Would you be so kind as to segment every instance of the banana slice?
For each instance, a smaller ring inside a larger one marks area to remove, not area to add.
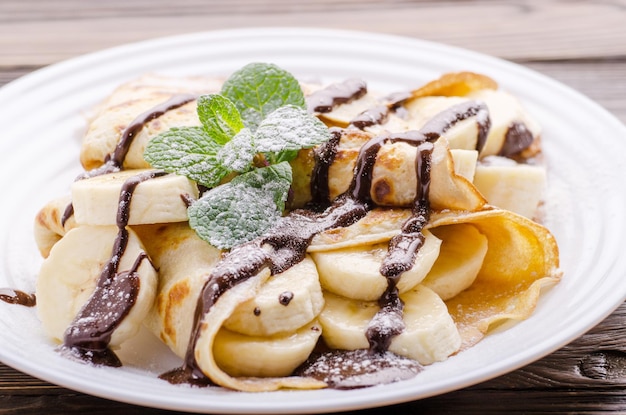
[[[327,124],[332,126],[347,127],[353,119],[357,117],[361,113],[377,106],[384,105],[384,101],[381,97],[374,93],[368,92],[360,98],[351,102],[339,105],[330,112],[326,113],[318,114],[318,117]]]
[[[276,334],[293,332],[314,319],[322,310],[324,301],[316,267],[314,261],[307,256],[304,260],[280,274],[270,277],[255,297],[239,305],[224,324],[227,329],[248,336],[271,336]]]
[[[194,199],[198,197],[198,190],[195,184],[183,176],[169,174],[164,176],[154,178],[140,183],[133,192],[128,224],[133,225],[187,221],[187,205],[183,198],[189,197]],[[127,170],[116,173],[112,173],[74,182],[71,188],[75,219],[78,224],[99,225],[115,225],[121,191],[126,181],[134,176],[150,170]]]
[[[246,377],[279,377],[288,376],[308,358],[316,345],[321,333],[321,327],[316,321],[305,325],[295,332],[286,334],[267,337],[248,336],[236,333],[223,328],[218,332],[214,340],[213,351],[215,360],[222,369],[231,376]]]
[[[454,173],[465,178],[469,181],[472,182],[474,178],[476,168],[476,164],[478,159],[478,151],[474,150],[458,149],[451,149],[450,152],[451,153],[454,165]]]
[[[59,241],[52,248],[49,256],[44,261],[41,267],[36,288],[38,315],[47,334],[58,341],[62,341],[66,330],[80,310],[95,290],[104,265],[111,257],[118,230],[117,226],[81,226],[71,230]],[[117,346],[137,333],[152,306],[156,290],[157,274],[149,260],[142,260],[137,270],[139,277],[139,291],[134,305],[113,333],[109,345],[113,347]],[[139,239],[133,231],[129,229],[127,246],[120,260],[118,272],[130,270],[138,257],[144,254],[144,250]]]
[[[399,297],[405,302],[403,319],[406,326],[403,332],[392,339],[389,350],[399,355],[413,359],[424,365],[443,360],[460,348],[461,338],[454,322],[448,312],[445,304],[438,295],[426,287],[419,285]],[[326,304],[320,316],[324,341],[331,348],[348,350],[365,349],[369,347],[365,332],[369,323],[379,309],[377,302],[357,302],[329,293],[325,293]]]
[[[65,213],[71,203],[71,198],[69,194],[52,200],[42,207],[35,218],[34,227],[34,235],[37,246],[42,257],[46,258],[49,254],[51,249],[62,237],[68,231],[77,225],[72,214],[65,218]]]
[[[474,281],[480,270],[488,247],[488,239],[473,226],[465,224],[458,224],[431,229],[442,241],[439,257],[421,284],[431,289],[445,301],[453,297],[470,286]]]
[[[365,301],[373,301],[379,299],[387,287],[387,279],[379,273],[381,263],[387,252],[387,243],[370,246],[348,248],[332,251],[311,253],[319,272],[321,285],[324,289],[347,298]],[[397,285],[400,293],[408,291],[422,281],[428,273],[437,258],[441,241],[429,232],[424,230],[425,242],[418,252],[416,260],[412,269],[402,274]]]
[[[547,181],[545,169],[539,166],[523,164],[519,164],[512,160],[502,157],[491,156],[484,159],[484,162],[477,165],[473,182],[489,203],[500,208],[511,211],[531,219],[535,216],[538,207],[542,199]]]
[[[469,98],[483,101],[487,106],[489,110],[491,124],[485,145],[481,151],[480,157],[485,157],[491,155],[498,155],[503,150],[508,132],[513,125],[520,124],[524,126],[524,130],[529,134],[531,139],[534,140],[540,135],[541,129],[535,120],[526,112],[517,98],[509,93],[501,90],[496,90],[485,89],[468,93]]]
[[[465,97],[428,96],[421,98],[415,99],[406,103],[407,115],[407,121],[406,130],[421,129],[427,122],[440,113],[450,108],[455,105],[468,101]],[[469,118],[458,122],[448,130],[444,134],[449,144],[450,148],[472,150],[476,149],[479,130],[474,116]]]

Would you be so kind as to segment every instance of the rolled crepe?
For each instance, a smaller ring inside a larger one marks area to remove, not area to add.
[[[215,78],[175,78],[153,75],[147,75],[120,86],[104,101],[99,105],[90,121],[81,146],[80,161],[87,171],[103,165],[106,157],[114,151],[123,131],[139,115],[152,109],[178,94],[193,94],[198,95],[218,92],[223,80]],[[196,101],[194,100],[184,105],[169,111],[145,124],[142,130],[134,138],[124,162],[124,168],[134,169],[149,168],[149,164],[142,157],[148,141],[153,137],[173,127],[182,126],[194,126],[200,124],[196,110]]]
[[[475,101],[484,103],[489,111],[490,127],[484,145],[479,149],[481,157],[501,154],[507,156],[515,155],[523,159],[534,157],[540,152],[540,142],[541,128],[515,97],[499,87],[494,80],[484,75],[470,72],[445,73],[439,78],[429,82],[405,95],[395,103],[393,96],[382,96],[375,92],[369,92],[347,103],[334,107],[330,112],[319,114],[320,118],[334,126],[346,127],[365,113],[372,112],[372,117],[376,118],[381,108],[388,107],[384,117],[362,129],[377,134],[389,131],[396,132],[420,129],[433,117],[460,103]],[[477,149],[477,125],[471,118],[457,123],[444,134],[453,149]]]
[[[415,169],[416,158],[419,154],[415,146],[402,142],[383,145],[378,154],[374,165],[370,197],[376,205],[394,207],[409,207],[413,204],[418,186],[418,176]],[[444,138],[440,138],[435,143],[431,158],[430,186],[429,199],[432,208],[439,209],[478,210],[487,202],[470,181],[455,172],[452,155]],[[328,171],[329,196],[331,201],[349,189],[353,176],[353,172],[361,147],[371,139],[374,135],[353,129],[348,129],[343,131],[335,157]],[[312,199],[311,190],[312,173],[314,169],[315,161],[312,150],[300,151],[297,158],[292,162],[293,174],[293,191],[292,207],[303,206]]]
[[[133,227],[142,240],[146,241],[146,249],[159,272],[159,283],[156,301],[145,325],[180,357],[185,358],[194,327],[196,306],[203,287],[221,257],[221,251],[200,239],[195,232],[185,223],[163,225],[148,225]],[[252,392],[276,390],[281,388],[298,389],[315,389],[327,386],[323,382],[310,378],[294,376],[280,377],[234,377],[227,373],[216,361],[214,346],[215,341],[226,320],[234,313],[237,307],[255,296],[269,277],[270,271],[266,268],[254,276],[236,285],[225,292],[202,318],[201,328],[193,352],[198,366],[208,379],[218,385],[233,389]]]

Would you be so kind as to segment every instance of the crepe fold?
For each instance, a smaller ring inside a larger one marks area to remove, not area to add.
[[[101,166],[109,155],[114,152],[125,129],[139,116],[148,112],[174,97],[181,94],[199,95],[218,92],[223,81],[218,78],[199,77],[175,78],[150,74],[125,83],[116,88],[109,97],[98,106],[90,117],[88,128],[83,138],[80,154],[80,160],[85,170],[90,170]],[[183,105],[168,111],[157,117],[150,117],[133,139],[123,164],[123,168],[132,169],[150,168],[150,166],[142,157],[149,140],[157,135],[174,127],[200,125],[197,114],[195,99]]]
[[[461,350],[476,344],[491,328],[507,320],[521,320],[527,318],[534,310],[542,288],[556,283],[560,280],[559,253],[555,238],[545,227],[517,214],[490,206],[486,206],[474,212],[449,210],[433,212],[425,228],[437,236],[445,230],[446,235],[455,235],[455,227],[471,225],[486,238],[488,247],[481,266],[471,285],[445,302],[463,340]],[[406,209],[375,209],[360,221],[351,226],[322,233],[314,238],[308,250],[320,253],[351,247],[374,245],[390,238],[412,213]],[[455,258],[446,258],[442,251],[437,261],[457,262]]]
[[[222,255],[221,251],[200,239],[195,232],[185,222],[175,224],[145,225],[134,227],[140,238],[146,242],[145,247],[159,273],[159,283],[155,303],[146,322],[146,326],[172,350],[178,357],[185,358],[190,343],[193,339],[196,307],[204,286]],[[282,388],[295,389],[314,389],[325,387],[325,383],[311,378],[292,376],[262,377],[237,377],[229,374],[219,365],[215,356],[215,342],[226,321],[241,305],[254,298],[260,291],[270,276],[270,271],[266,268],[254,276],[236,285],[225,292],[201,319],[200,332],[196,339],[193,352],[196,363],[205,376],[217,385],[237,390],[253,392],[277,390]],[[302,360],[301,364],[308,356],[308,352]]]

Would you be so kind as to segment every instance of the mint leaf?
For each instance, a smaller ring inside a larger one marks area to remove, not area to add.
[[[294,155],[296,151],[305,148],[309,148],[322,143],[330,139],[330,133],[325,124],[315,117],[309,114],[306,110],[292,106],[285,106],[276,110],[267,116],[260,124],[255,134],[255,146],[257,151],[266,154],[276,155],[276,159],[287,160]]]
[[[253,139],[251,131],[245,127],[237,134],[218,151],[217,159],[222,166],[224,166],[233,171],[240,172],[245,172],[251,170],[253,159],[257,152],[253,144]]]
[[[240,114],[235,105],[227,98],[223,96],[215,94],[205,95],[199,97],[197,103],[197,110],[199,118],[204,127],[205,131],[219,144],[224,145],[244,127]]]
[[[244,175],[239,176],[232,180],[235,182],[244,181],[250,186],[254,188],[261,189],[269,194],[273,196],[276,205],[281,214],[284,209],[284,205],[288,195],[288,192],[292,182],[292,171],[291,166],[286,162],[281,163],[265,167],[256,169]]]
[[[251,63],[232,74],[222,87],[221,93],[232,101],[238,109],[245,125],[254,132],[263,119],[272,112],[285,105],[292,105],[305,109],[306,105],[304,95],[298,82],[293,75],[273,64],[259,63]]]
[[[188,208],[189,224],[202,239],[221,249],[228,249],[256,238],[268,230],[281,217],[291,182],[291,169],[287,162],[277,165],[256,169],[236,177],[230,182],[217,187],[207,192],[197,201]]]
[[[150,140],[144,153],[144,158],[152,167],[164,170],[168,172],[183,175],[207,187],[215,187],[229,171],[218,160],[217,155],[221,147],[206,132],[202,127],[175,127],[162,133]]]

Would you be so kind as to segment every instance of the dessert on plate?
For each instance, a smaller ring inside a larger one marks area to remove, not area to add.
[[[69,357],[96,364],[120,366],[115,350],[145,326],[181,359],[181,365],[160,376],[169,382],[219,386],[242,391],[361,387],[411,378],[429,366],[478,343],[497,323],[530,317],[543,288],[560,280],[558,247],[551,233],[539,222],[546,176],[541,154],[541,130],[518,100],[484,75],[465,72],[446,74],[416,89],[398,93],[371,92],[363,79],[349,79],[327,84],[302,83],[275,64],[249,64],[226,79],[196,77],[180,79],[149,75],[120,86],[100,105],[87,128],[79,157],[85,170],[71,186],[71,192],[47,203],[35,219],[35,238],[44,260],[37,284],[37,308],[44,330]]]

